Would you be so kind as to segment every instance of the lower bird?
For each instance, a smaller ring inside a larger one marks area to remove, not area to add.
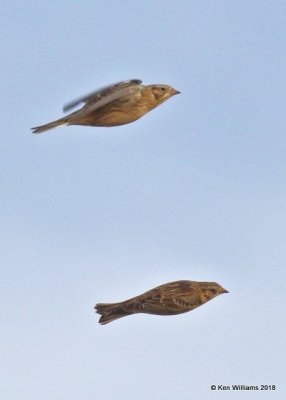
[[[122,125],[130,123],[140,118],[148,112],[164,102],[174,95],[181,93],[168,85],[160,84],[142,85],[142,81],[138,79],[133,79],[116,83],[105,87],[80,98],[64,106],[63,110],[67,111],[77,106],[82,103],[85,103],[82,108],[64,117],[43,125],[32,128],[33,133],[41,133],[61,125],[79,125],[103,127],[110,127]]]
[[[99,303],[95,305],[96,312],[101,315],[99,322],[101,324],[106,324],[122,317],[138,313],[143,313],[159,315],[174,315],[184,313],[192,310],[198,307],[217,296],[229,292],[217,283],[213,282],[198,282],[185,280],[181,280],[161,285],[142,294],[125,301],[116,303]]]

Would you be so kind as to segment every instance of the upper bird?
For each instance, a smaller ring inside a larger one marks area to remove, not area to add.
[[[167,100],[174,95],[181,93],[168,85],[158,84],[146,85],[142,85],[142,81],[137,79],[131,79],[107,86],[80,98],[65,105],[63,109],[65,112],[77,106],[81,103],[85,103],[82,108],[64,117],[44,125],[32,128],[33,133],[41,133],[54,128],[60,125],[79,125],[109,127],[116,126],[130,123],[138,119],[148,112]]]
[[[182,280],[161,285],[142,294],[125,301],[117,303],[99,303],[95,305],[96,312],[101,315],[99,322],[101,324],[106,324],[119,318],[138,313],[145,313],[159,315],[174,315],[184,313],[193,310],[217,296],[229,292],[216,282],[201,282]]]

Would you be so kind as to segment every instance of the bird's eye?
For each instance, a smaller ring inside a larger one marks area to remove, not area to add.
[[[161,90],[164,91],[166,90],[165,87],[161,87]]]

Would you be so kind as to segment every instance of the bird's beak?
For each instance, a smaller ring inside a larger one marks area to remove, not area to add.
[[[173,88],[173,93],[171,94],[176,95],[181,93],[181,92],[174,89]]]
[[[229,291],[225,289],[224,288],[222,293],[229,293]]]

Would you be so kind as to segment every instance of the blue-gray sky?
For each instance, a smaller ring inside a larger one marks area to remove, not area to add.
[[[2,400],[155,399],[229,399],[239,396],[244,399],[285,398],[285,361],[286,171],[285,106],[286,82],[285,33],[286,1],[170,0],[144,1],[42,1],[1,2],[1,167],[0,171],[1,213],[0,239],[1,243],[1,380],[0,391]],[[64,103],[104,85],[129,78],[143,79],[144,83],[168,83],[183,92],[133,124],[112,128],[65,127],[37,136],[30,133],[29,128],[60,117]],[[93,310],[94,303],[124,300],[161,284],[178,279],[217,281],[230,291],[190,313],[172,317],[137,315],[101,327]],[[210,391],[211,384],[277,385],[277,391],[241,393]]]

